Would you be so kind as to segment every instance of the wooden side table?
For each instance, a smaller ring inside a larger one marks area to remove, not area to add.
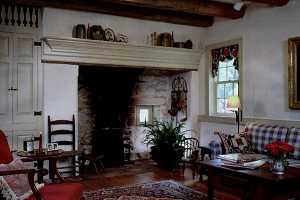
[[[27,152],[23,151],[17,152],[17,155],[21,157],[25,158],[25,161],[37,161],[37,169],[40,170],[38,174],[38,183],[42,183],[43,181],[43,175],[41,169],[43,169],[44,161],[49,160],[51,164],[49,174],[54,174],[54,176],[49,178],[53,179],[52,180],[53,183],[55,176],[55,175],[61,180],[63,181],[63,179],[59,173],[56,165],[58,160],[64,159],[66,158],[75,156],[80,154],[80,152],[78,151],[68,151],[60,150],[57,150],[53,151],[47,151],[42,153],[36,152],[38,151],[31,152]]]
[[[277,175],[271,172],[267,169],[262,168],[254,170],[237,169],[226,167],[221,165],[222,162],[219,160],[212,160],[208,161],[204,161],[199,163],[208,169],[208,199],[211,200],[213,199],[214,189],[218,189],[233,193],[245,199],[261,200],[270,199],[287,199],[291,197],[300,197],[300,168],[295,168],[289,167],[283,175]]]

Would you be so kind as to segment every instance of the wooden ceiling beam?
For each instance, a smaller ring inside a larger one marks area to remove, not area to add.
[[[201,15],[220,17],[234,19],[240,18],[244,16],[244,9],[238,11],[233,8],[233,4],[213,1],[193,0],[93,0],[100,2],[109,2],[113,4],[120,5],[129,5],[133,6],[150,8],[162,10],[167,10],[186,13]]]
[[[289,1],[290,0],[248,0],[246,1],[261,3],[267,4],[275,6],[282,6],[286,5]]]
[[[73,10],[101,13],[127,17],[148,20],[166,22],[176,24],[187,25],[201,27],[210,27],[213,23],[213,17],[193,14],[187,13],[176,12],[168,10],[162,12],[161,10],[150,8],[143,8],[135,6],[123,5],[117,4],[113,4],[109,2],[101,2],[93,0],[14,0],[15,4],[27,5],[41,7],[48,7],[64,9]]]

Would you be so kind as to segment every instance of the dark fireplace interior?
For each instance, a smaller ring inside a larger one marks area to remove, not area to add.
[[[91,152],[95,155],[104,155],[104,164],[107,166],[111,166],[122,165],[124,162],[124,150],[123,146],[124,138],[124,132],[129,124],[132,123],[132,106],[134,102],[131,97],[139,75],[142,71],[139,69],[114,68],[79,66],[79,98],[85,98],[84,100],[80,99],[78,100],[87,102],[89,107],[81,108],[79,105],[79,114],[80,113],[80,109],[87,109],[92,119],[86,119],[87,123],[91,123],[91,129],[82,131],[92,131],[91,144]],[[78,124],[84,128],[85,124]],[[80,114],[79,115],[79,117],[85,117]],[[80,141],[83,145],[85,141]]]

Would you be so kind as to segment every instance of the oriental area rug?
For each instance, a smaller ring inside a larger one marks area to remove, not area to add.
[[[168,181],[163,181],[146,183],[123,187],[119,187],[105,188],[94,191],[84,192],[84,196],[85,200],[206,200],[207,198],[206,194],[196,191],[183,185],[173,181],[167,180]]]

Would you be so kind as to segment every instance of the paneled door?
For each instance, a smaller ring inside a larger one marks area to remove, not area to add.
[[[13,53],[12,48],[13,40],[10,33],[1,33],[0,31],[0,119],[1,123],[5,123],[6,124],[11,122],[12,120],[12,88],[12,79]]]
[[[38,71],[38,54],[39,47],[34,46],[34,42],[37,41],[36,34],[28,33],[0,32],[0,129],[4,130],[9,140],[12,150],[22,150],[23,141],[27,137],[35,134],[37,125],[35,124],[38,118],[34,116],[34,112],[38,109]]]
[[[35,36],[32,34],[8,33],[0,32],[0,116],[1,124],[16,123],[34,123],[34,112],[37,108],[37,96],[38,88],[37,90],[38,70],[38,48],[34,46]]]
[[[14,123],[23,123],[34,122],[34,112],[37,108],[37,79],[38,75],[37,66],[38,61],[37,60],[37,50],[38,48],[33,45],[36,40],[32,34],[14,34],[13,39],[13,46],[14,44],[13,53],[13,78],[12,82],[13,92],[13,106],[12,115]]]

